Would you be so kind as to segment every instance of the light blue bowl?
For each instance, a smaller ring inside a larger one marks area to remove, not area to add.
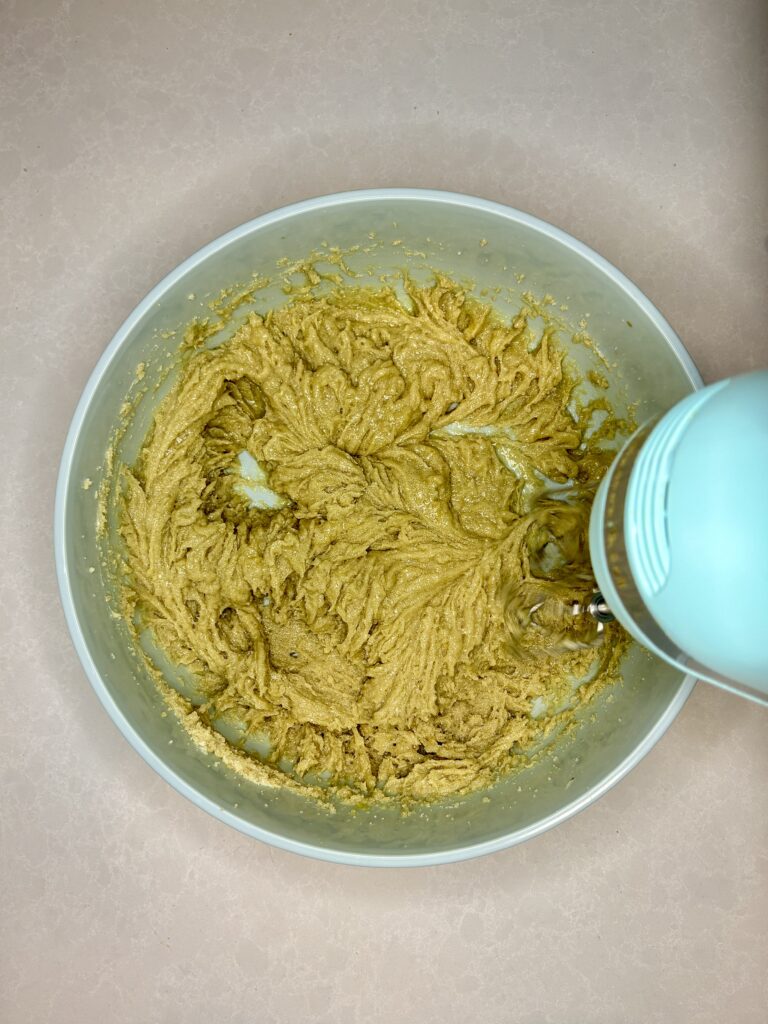
[[[172,716],[161,717],[161,701],[152,682],[133,653],[125,626],[109,614],[109,583],[89,568],[98,566],[95,493],[118,410],[134,381],[137,363],[146,362],[149,385],[158,372],[159,352],[178,343],[161,335],[189,320],[199,300],[257,272],[270,276],[279,257],[302,257],[323,244],[370,247],[370,232],[381,244],[373,255],[361,251],[352,259],[357,269],[376,273],[428,264],[483,287],[508,286],[524,273],[520,289],[553,294],[575,321],[589,312],[589,329],[606,356],[620,367],[626,391],[612,393],[616,403],[638,402],[638,421],[663,410],[702,384],[697,371],[671,326],[633,284],[592,250],[558,229],[512,208],[464,195],[424,190],[380,189],[337,194],[305,201],[262,216],[213,241],[167,276],[142,302],[119,329],[96,366],[77,407],[64,448],[56,494],[55,553],[62,602],[75,647],[97,695],[124,736],[163,778],[203,809],[245,833],[290,851],[331,861],[378,866],[438,864],[493,852],[537,835],[583,809],[625,775],[664,733],[690,692],[694,681],[635,646],[624,661],[622,682],[587,710],[575,738],[556,745],[529,769],[498,784],[486,794],[474,794],[450,807],[431,806],[403,818],[394,810],[358,813],[342,807],[333,816],[295,794],[258,788],[216,766],[190,742]],[[117,454],[132,460],[151,417],[152,401],[145,399]],[[586,365],[590,350],[575,345],[572,356]],[[282,297],[276,288],[261,295],[262,305]],[[85,477],[95,486],[83,489]]]

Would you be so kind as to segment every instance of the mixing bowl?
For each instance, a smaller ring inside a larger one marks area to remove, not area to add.
[[[634,646],[623,663],[622,680],[579,712],[579,727],[570,738],[553,743],[532,765],[489,790],[443,805],[428,806],[404,816],[395,808],[361,811],[341,806],[333,814],[293,793],[261,788],[233,774],[195,747],[171,714],[161,717],[162,700],[132,646],[125,624],[110,609],[110,580],[99,568],[96,497],[118,411],[136,383],[136,364],[145,363],[143,386],[150,386],[118,448],[117,458],[132,460],[150,421],[162,359],[180,343],[172,332],[200,311],[200,301],[256,273],[270,276],[279,258],[301,258],[325,245],[353,251],[348,260],[360,273],[376,275],[409,265],[417,275],[429,266],[489,289],[512,285],[540,296],[551,292],[572,322],[585,324],[607,359],[619,369],[611,398],[619,408],[635,402],[637,421],[667,408],[702,383],[675,332],[643,294],[603,258],[564,232],[510,207],[459,194],[408,189],[379,189],[338,194],[298,203],[257,218],[212,242],[168,275],[131,314],[113,338],[91,376],[74,415],[63,453],[56,498],[55,552],[62,602],[75,647],[97,695],[124,736],[159,774],[200,807],[247,834],[294,852],[340,862],[381,866],[432,864],[472,857],[507,847],[541,833],[588,805],[622,777],[651,748],[680,710],[695,681]],[[285,299],[277,286],[256,294],[255,309]],[[573,345],[572,356],[578,361],[594,358],[587,346]],[[502,291],[497,302],[512,309],[515,302]]]

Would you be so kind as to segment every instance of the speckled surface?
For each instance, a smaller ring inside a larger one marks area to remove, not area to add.
[[[67,424],[92,366],[121,320],[163,274],[199,246],[233,225],[288,201],[350,187],[389,184],[445,187],[503,200],[554,222],[590,243],[632,277],[675,324],[707,379],[768,363],[766,50],[768,10],[760,0],[613,0],[444,3],[229,3],[8,0],[0,14],[0,145],[3,485],[0,489],[2,740],[0,1019],[6,1024],[168,1022],[390,1022],[516,1024],[667,1022],[762,1024],[768,1012],[768,712],[700,685],[668,735],[627,779],[584,814],[524,847],[453,867],[387,872],[315,863],[261,846],[206,816],[160,781],[119,736],[90,689],[67,637],[54,580],[51,527],[55,474]]]

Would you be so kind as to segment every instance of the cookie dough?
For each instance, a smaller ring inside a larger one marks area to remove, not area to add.
[[[303,294],[263,317],[253,314],[227,341],[189,355],[176,385],[159,407],[136,464],[123,470],[120,527],[125,546],[127,614],[148,629],[169,660],[192,671],[203,701],[194,717],[201,730],[229,720],[270,747],[263,760],[274,781],[301,780],[365,798],[413,801],[440,798],[488,785],[572,712],[574,683],[594,668],[596,651],[570,635],[562,604],[592,589],[585,533],[592,496],[610,457],[602,440],[615,422],[605,406],[600,431],[589,429],[593,408],[576,409],[574,386],[552,328],[534,331],[524,311],[507,322],[446,278],[423,288],[406,280],[404,290],[341,286],[325,294]],[[609,628],[608,643],[598,650],[598,682],[612,673],[621,636]]]

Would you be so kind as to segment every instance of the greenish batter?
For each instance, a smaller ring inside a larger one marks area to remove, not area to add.
[[[192,670],[206,699],[193,721],[201,739],[222,719],[234,719],[250,734],[268,738],[271,752],[263,771],[271,783],[326,779],[332,792],[409,801],[444,797],[488,785],[552,728],[552,712],[569,701],[573,679],[586,675],[596,651],[568,641],[568,627],[556,613],[563,599],[581,596],[591,588],[585,533],[592,496],[609,458],[596,434],[586,436],[590,411],[570,412],[574,384],[550,329],[535,337],[522,313],[507,323],[447,278],[426,288],[407,283],[409,302],[403,304],[392,289],[339,287],[329,295],[303,295],[263,317],[255,315],[216,349],[199,349],[188,359],[176,387],[161,404],[135,467],[125,469],[120,521],[127,554],[128,602],[171,660]],[[255,507],[241,474],[244,455],[259,466],[266,507]],[[600,679],[611,675],[622,639],[611,632],[601,652]]]

